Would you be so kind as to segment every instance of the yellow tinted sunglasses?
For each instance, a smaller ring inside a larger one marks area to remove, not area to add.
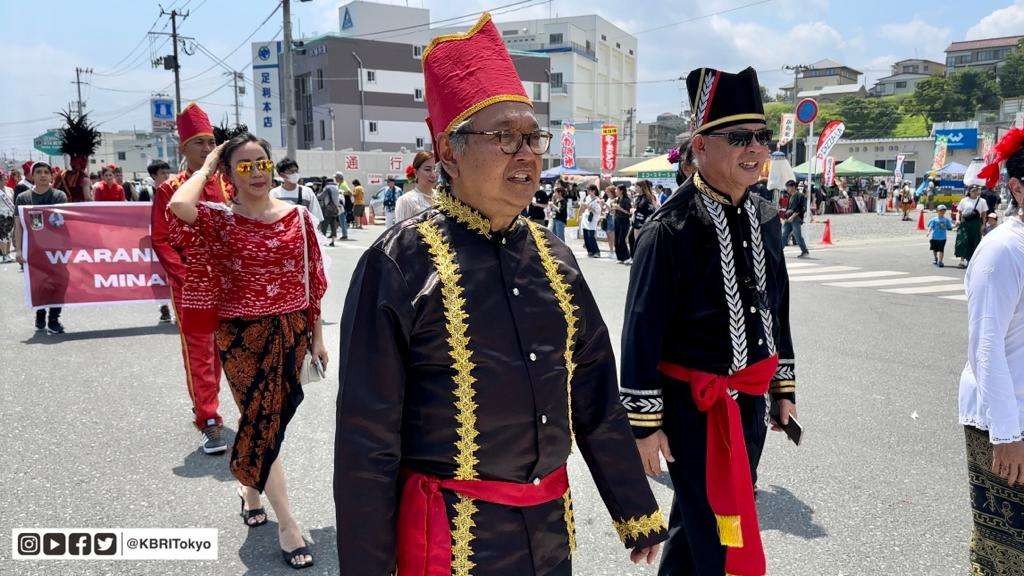
[[[236,166],[236,174],[243,175],[251,174],[258,171],[259,172],[271,173],[274,167],[274,163],[268,159],[253,161],[245,161],[239,162]]]

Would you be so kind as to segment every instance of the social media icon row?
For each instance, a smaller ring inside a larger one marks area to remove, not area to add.
[[[78,556],[101,555],[115,555],[117,551],[117,536],[113,533],[98,533],[94,534],[82,533],[48,533],[43,534],[29,533],[23,533],[18,536],[18,552],[22,555],[37,555],[60,556],[67,555]]]

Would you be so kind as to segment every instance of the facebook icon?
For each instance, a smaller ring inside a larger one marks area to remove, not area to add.
[[[68,535],[67,550],[70,555],[86,556],[91,554],[92,544],[92,538],[90,534],[84,533],[72,533]]]

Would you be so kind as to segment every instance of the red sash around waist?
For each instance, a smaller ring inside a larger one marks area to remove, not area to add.
[[[707,442],[706,479],[708,502],[716,517],[720,542],[726,547],[726,574],[740,576],[763,576],[766,572],[766,564],[760,535],[749,462],[737,403],[728,393],[729,388],[752,395],[764,395],[778,366],[778,356],[773,356],[745,368],[729,376],[716,375],[665,362],[659,363],[658,370],[669,377],[689,384],[692,397],[698,409],[707,414]]]
[[[502,505],[524,507],[539,505],[562,497],[568,489],[568,478],[565,464],[537,483],[519,483],[496,481],[442,479],[417,472],[403,471],[404,480],[398,514],[398,573],[402,576],[451,576],[452,544],[450,527],[441,490],[448,490],[465,497]]]

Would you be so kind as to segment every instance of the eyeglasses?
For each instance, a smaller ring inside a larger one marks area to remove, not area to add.
[[[260,172],[270,173],[273,171],[274,165],[273,161],[266,159],[254,161],[241,161],[236,166],[236,172],[240,175],[245,175]]]
[[[723,132],[715,132],[704,134],[704,136],[715,137],[726,137],[728,145],[736,147],[747,147],[751,145],[752,141],[756,140],[759,145],[764,146],[768,146],[772,140],[773,136],[773,130],[765,128],[756,131],[746,130],[739,130]]]
[[[492,136],[498,141],[501,150],[505,153],[511,155],[517,154],[526,140],[530,149],[534,154],[541,155],[548,151],[552,138],[552,134],[544,129],[528,133],[515,132],[506,130],[490,131],[480,131],[458,130],[457,134],[472,134]]]

